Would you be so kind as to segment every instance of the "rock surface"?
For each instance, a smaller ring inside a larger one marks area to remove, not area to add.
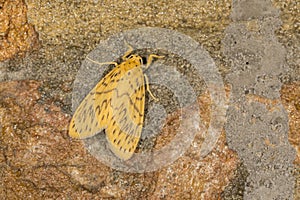
[[[25,5],[24,1],[0,1],[0,61],[6,60],[0,63],[0,121],[1,128],[0,145],[0,194],[6,199],[39,199],[51,198],[122,199],[154,198],[176,199],[184,197],[188,198],[227,199],[241,199],[252,190],[246,184],[259,177],[250,178],[249,165],[237,159],[237,154],[241,159],[241,153],[235,154],[225,146],[225,141],[230,134],[222,134],[213,153],[203,160],[197,159],[197,148],[193,147],[179,160],[172,165],[158,172],[143,174],[127,174],[113,170],[100,163],[86,151],[82,142],[70,139],[67,134],[67,129],[70,118],[72,84],[81,63],[87,54],[102,40],[119,31],[146,26],[155,26],[173,29],[188,35],[200,43],[211,55],[223,76],[228,78],[229,71],[247,65],[241,56],[242,65],[233,66],[221,51],[222,41],[226,35],[225,30],[231,22],[230,12],[236,17],[233,21],[246,22],[244,27],[254,35],[264,33],[262,44],[267,44],[265,40],[274,39],[281,45],[269,46],[271,50],[283,47],[286,54],[284,72],[274,76],[279,79],[274,82],[273,78],[261,76],[261,82],[256,85],[257,92],[263,96],[248,96],[248,100],[263,107],[269,113],[268,106],[281,102],[287,112],[284,119],[288,119],[289,131],[283,141],[291,143],[297,154],[294,164],[294,176],[296,180],[286,184],[294,185],[294,199],[300,199],[299,128],[299,79],[300,75],[299,60],[299,6],[297,1],[278,0],[270,1],[236,1],[191,1],[187,4],[183,1],[166,2],[162,1],[143,2],[134,0],[127,3],[120,1],[46,1],[40,2],[28,0]],[[273,150],[279,147],[271,139],[263,140],[262,146]],[[278,20],[282,23],[267,23],[267,17],[274,17]],[[252,194],[255,198],[266,193],[258,190]],[[176,122],[176,112],[168,118],[172,122]],[[252,57],[251,64],[261,62],[257,57]],[[242,83],[249,82],[253,75],[249,74]],[[193,143],[196,147],[201,144],[202,135],[198,135],[199,144]],[[262,184],[267,188],[273,185],[266,181]],[[157,147],[168,140],[158,140]],[[250,9],[263,3],[261,9]],[[268,90],[276,82],[274,92]],[[283,155],[278,150],[274,156]],[[253,134],[249,139],[257,141]],[[275,65],[280,60],[275,56]],[[164,131],[171,132],[171,126]],[[232,91],[241,91],[234,87]],[[292,194],[290,186],[287,191]],[[271,36],[266,34],[269,29]],[[210,101],[204,101],[205,106]],[[264,23],[257,23],[261,19]],[[273,54],[266,56],[272,58]],[[277,29],[272,29],[275,24]],[[250,55],[248,51],[244,55]],[[274,177],[279,176],[275,172]]]

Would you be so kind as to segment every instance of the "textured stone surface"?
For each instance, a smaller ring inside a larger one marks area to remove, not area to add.
[[[155,173],[137,174],[129,174],[112,170],[100,163],[87,152],[80,141],[72,140],[67,136],[67,127],[70,116],[65,114],[50,101],[44,102],[38,89],[44,85],[35,81],[16,81],[14,82],[4,82],[0,84],[0,115],[1,132],[0,177],[1,181],[0,190],[6,199],[13,199],[31,196],[32,199],[45,198],[62,198],[67,196],[72,199],[79,198],[143,198],[152,199],[163,198],[172,199],[188,198],[219,199],[223,189],[232,178],[233,183],[222,196],[227,199],[243,195],[244,180],[249,176],[244,167],[239,166],[233,180],[232,177],[238,163],[236,155],[225,146],[225,134],[220,137],[216,147],[205,159],[200,159],[198,148],[203,140],[202,134],[197,135],[191,148],[175,163]],[[290,142],[299,150],[298,131],[299,122],[298,115],[298,96],[299,84],[292,84],[283,86],[282,93],[282,98],[290,118]],[[158,137],[157,147],[169,141],[164,137],[172,137],[171,133],[177,123],[176,112],[166,120],[168,125]],[[200,97],[201,108],[200,113],[206,127],[209,121],[209,98],[207,94]],[[268,139],[264,143],[271,148],[278,148]],[[254,99],[265,104],[277,103],[273,101],[268,102],[263,99]],[[299,167],[299,161],[295,162]]]
[[[300,130],[300,82],[295,82],[290,84],[284,85],[281,91],[281,99],[283,104],[285,108],[288,113],[289,119],[289,140],[296,150],[297,155],[295,160],[294,162],[295,166],[295,170],[294,173],[296,178],[295,191],[295,195],[294,199],[300,199]]]
[[[172,199],[219,199],[224,188],[229,182],[233,176],[239,162],[234,152],[227,148],[224,131],[221,135],[214,149],[208,156],[203,159],[200,152],[201,144],[203,143],[205,132],[201,132],[197,134],[191,146],[184,155],[172,164],[159,171],[159,174],[156,189],[151,199],[157,199],[161,198]],[[170,142],[176,129],[180,123],[179,117],[181,112],[175,112],[167,117],[167,125],[157,137],[155,148],[159,148]],[[207,91],[205,95],[201,95],[199,99],[200,111],[200,115],[204,126],[207,128],[210,121],[210,111],[211,101]]]
[[[296,150],[297,150],[297,157],[295,161],[299,166],[300,164],[300,148],[299,150],[300,144],[300,131],[299,133],[300,127],[300,84],[299,82],[295,82],[291,84],[284,85],[281,91],[281,99],[284,106],[288,113],[289,117],[289,129],[290,127],[289,139],[292,145],[294,145]]]
[[[229,150],[225,144],[225,136],[223,132],[213,151],[208,156],[203,159],[200,159],[199,146],[194,144],[195,148],[191,148],[181,157],[171,165],[161,170],[160,170],[155,191],[153,195],[150,199],[157,199],[161,198],[172,199],[219,199],[224,188],[229,182],[233,176],[234,171],[237,167],[238,161],[236,155],[230,150]],[[196,141],[202,137],[196,136]]]
[[[81,62],[90,51],[102,40],[117,32],[143,26],[156,26],[174,29],[189,35],[202,44],[209,52],[224,76],[228,74],[232,66],[221,52],[221,41],[225,35],[224,31],[230,22],[231,1],[191,1],[187,4],[183,1],[166,2],[162,1],[152,1],[148,2],[132,1],[125,3],[121,1],[94,1],[26,1],[27,7],[27,20],[23,19],[26,10],[22,1],[0,1],[0,16],[1,20],[9,18],[4,10],[4,4],[15,5],[15,13],[22,13],[16,18],[25,24],[25,33],[33,25],[39,34],[40,48],[23,58],[19,58],[0,63],[0,81],[6,81],[32,78],[44,81],[38,92],[36,89],[41,83],[20,84],[19,88],[27,90],[27,94],[17,97],[16,83],[5,83],[6,94],[1,83],[1,113],[5,113],[5,117],[1,116],[1,123],[5,122],[5,129],[1,129],[0,179],[0,193],[7,195],[7,199],[19,199],[23,197],[28,199],[30,195],[32,199],[69,197],[70,199],[87,198],[149,198],[155,193],[156,197],[163,194],[163,187],[156,189],[156,183],[164,187],[163,180],[169,180],[162,174],[153,173],[140,175],[134,174],[126,174],[110,170],[86,153],[81,143],[76,141],[70,141],[65,131],[70,117],[60,113],[61,108],[70,114],[71,86]],[[300,75],[299,60],[300,51],[299,28],[299,1],[275,0],[270,3],[266,1],[256,1],[250,0],[241,4],[238,11],[243,13],[237,13],[241,19],[248,22],[243,26],[252,32],[267,31],[260,29],[263,24],[258,21],[263,16],[257,12],[262,11],[269,16],[278,12],[267,6],[274,6],[280,10],[278,17],[282,21],[275,31],[276,37],[284,47],[286,52],[285,60],[288,70],[277,76],[281,83],[271,81],[270,77],[260,77],[269,84],[259,86],[261,95],[268,87],[275,85],[275,91],[278,92],[282,83],[290,83],[281,90],[284,105],[288,115],[290,130],[289,140],[297,150],[299,146],[297,134],[299,121],[298,117],[297,90],[300,86],[291,81],[299,80]],[[249,174],[246,173],[248,165],[237,169],[235,176],[222,197],[229,199],[238,198],[242,199]],[[30,50],[23,45],[31,44],[32,39],[23,34],[23,29],[17,26],[17,32],[11,40],[26,43],[20,43],[22,48],[15,46],[12,52]],[[181,190],[185,183],[177,184],[179,180],[186,180],[191,171],[185,170],[182,176],[177,174],[166,183],[168,191]],[[300,169],[297,164],[295,195],[295,199],[299,198]],[[0,24],[1,33],[0,46],[7,38],[2,31],[7,31],[7,22]],[[265,4],[255,11],[257,17],[250,20],[246,19],[254,12],[251,8],[253,3],[260,6],[261,2]],[[264,98],[255,98],[251,100],[259,101],[262,106],[270,104],[272,100]],[[275,148],[271,140],[264,141],[266,148]],[[249,74],[242,80],[251,82],[253,75]],[[278,98],[280,96],[269,91],[267,95]],[[205,170],[192,166],[193,172]],[[260,61],[256,57],[251,57],[253,63]],[[247,9],[243,8],[242,4],[247,4]],[[58,121],[57,116],[64,116]],[[186,154],[184,160],[190,159]],[[23,159],[23,155],[31,156]],[[210,162],[209,166],[216,165]],[[36,146],[32,147],[30,141]],[[215,188],[219,190],[220,184]],[[175,192],[173,197],[179,194]],[[37,126],[35,119],[39,122]],[[190,184],[193,188],[197,186]],[[20,99],[15,101],[11,99]]]
[[[279,43],[274,31],[282,24],[279,18],[279,12],[272,5],[270,1],[258,1],[254,0],[248,1],[240,0],[233,2],[232,18],[234,22],[226,30],[226,35],[223,41],[223,51],[226,57],[230,62],[232,66],[231,72],[226,77],[232,88],[232,93],[227,114],[226,134],[229,147],[236,151],[244,164],[249,174],[246,180],[244,195],[243,199],[293,199],[295,186],[295,177],[293,173],[294,167],[293,162],[295,158],[295,150],[290,144],[288,138],[289,126],[287,113],[280,101],[280,91],[282,84],[280,77],[288,72],[290,68],[288,66],[285,59],[287,55],[284,46]]]
[[[30,195],[34,199],[45,198],[59,198],[68,197],[73,199],[78,198],[88,198],[103,197],[134,199],[141,198],[156,199],[161,197],[181,199],[181,197],[194,198],[200,197],[211,199],[219,198],[221,191],[228,183],[238,163],[237,155],[226,147],[224,132],[220,138],[213,152],[203,160],[200,155],[201,139],[203,133],[197,134],[195,142],[185,155],[170,166],[153,173],[136,174],[124,173],[113,170],[102,164],[86,152],[82,142],[70,139],[67,134],[67,127],[70,116],[64,113],[50,101],[45,102],[41,100],[41,95],[38,89],[44,85],[35,81],[13,81],[11,82],[1,82],[0,87],[0,113],[1,135],[0,139],[1,145],[1,172],[0,177],[1,181],[0,190],[6,199],[26,198]],[[202,106],[200,114],[207,126],[209,122],[209,116],[207,111],[210,105],[210,99],[208,93],[200,97],[199,101]],[[168,118],[167,124],[176,124],[176,115],[180,115],[179,111]],[[169,133],[173,130],[173,126],[166,126],[162,134]],[[169,142],[161,137],[158,143],[163,145]]]
[[[24,59],[17,59],[4,64],[0,69],[0,81],[9,80],[30,79],[47,80],[49,87],[45,88],[49,96],[59,96],[63,104],[68,104],[70,96],[60,91],[60,85],[74,80],[81,63],[89,52],[95,48],[99,41],[107,38],[113,34],[122,31],[147,26],[155,26],[176,29],[181,32],[186,33],[205,45],[215,58],[221,62],[221,58],[219,54],[221,35],[226,26],[229,22],[230,6],[230,0],[225,0],[220,2],[210,1],[192,1],[187,3],[179,1],[173,2],[152,1],[146,2],[134,0],[124,2],[119,0],[111,1],[50,1],[52,2],[43,1],[39,2],[30,0],[26,1],[28,9],[27,13],[29,23],[33,24],[39,35],[41,45],[39,50],[34,52]]]
[[[9,0],[0,1],[0,61],[3,61],[12,57],[17,54],[18,55],[24,55],[28,51],[32,50],[32,49],[37,47],[38,43],[38,37],[36,33],[32,24],[28,23],[27,18],[27,7],[24,1],[20,0],[15,1]]]

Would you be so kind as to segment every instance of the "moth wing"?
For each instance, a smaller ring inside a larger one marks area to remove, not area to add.
[[[106,130],[106,135],[112,152],[120,158],[124,160],[131,158],[137,146],[141,136],[142,129],[144,118],[145,95],[144,78],[142,68],[136,67],[126,72],[119,82],[116,88],[112,94],[112,100],[111,105],[112,113],[113,117]]]
[[[90,92],[84,99],[79,106],[75,112],[71,121],[69,129],[69,135],[74,138],[84,139],[95,135],[100,132],[108,126],[108,122],[110,119],[106,118],[110,115],[111,109],[110,104],[112,95],[112,91],[115,89],[117,81],[116,81],[119,77],[121,75],[119,67],[116,67],[109,73],[103,78],[101,80]]]

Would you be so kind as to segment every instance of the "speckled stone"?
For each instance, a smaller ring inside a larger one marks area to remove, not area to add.
[[[11,1],[13,0],[7,0],[5,1],[0,1],[0,57],[0,61],[3,61],[7,59],[11,58],[16,55],[23,55],[27,52],[32,50],[38,47],[38,36],[34,29],[33,25],[27,22],[27,8],[25,3],[21,0]]]
[[[300,130],[300,82],[294,82],[289,84],[283,85],[283,86],[281,90],[281,99],[284,106],[289,116],[289,140],[292,145],[293,145],[297,152],[297,155],[295,161],[294,160],[295,166],[295,173],[294,173],[296,178],[295,191],[295,199],[300,199]]]

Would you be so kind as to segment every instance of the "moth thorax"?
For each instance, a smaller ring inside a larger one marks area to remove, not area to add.
[[[141,57],[137,55],[130,55],[130,56],[127,60],[122,63],[125,69],[125,70],[129,70],[134,68],[137,67],[141,67],[143,65],[143,61],[142,57]]]

